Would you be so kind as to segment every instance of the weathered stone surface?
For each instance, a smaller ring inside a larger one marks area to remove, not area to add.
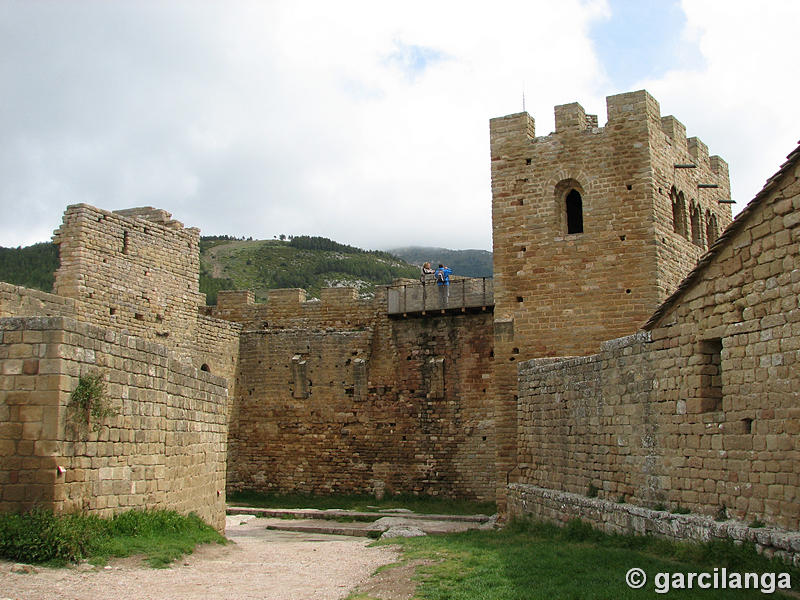
[[[800,526],[798,455],[800,329],[789,324],[798,306],[798,287],[792,276],[799,262],[797,242],[782,234],[788,191],[798,181],[793,169],[785,169],[747,208],[693,274],[655,314],[646,332],[602,344],[600,353],[584,358],[525,362],[520,365],[517,411],[518,482],[564,493],[654,507],[660,505],[711,517],[728,516],[745,523],[758,521],[792,531]],[[771,530],[747,530],[761,546],[787,551],[786,543],[769,537]],[[609,505],[595,509],[598,520]],[[745,535],[730,527],[732,537]],[[637,520],[627,524],[638,529]]]

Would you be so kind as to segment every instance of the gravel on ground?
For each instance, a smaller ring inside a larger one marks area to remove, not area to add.
[[[0,600],[206,600],[334,600],[344,598],[355,588],[368,580],[378,567],[398,560],[398,551],[390,546],[369,547],[371,539],[266,530],[261,520],[248,516],[228,516],[225,535],[234,543],[227,545],[207,545],[197,548],[194,554],[184,557],[166,569],[153,569],[136,557],[113,561],[103,568],[87,564],[61,569],[35,567],[31,570],[0,560]]]

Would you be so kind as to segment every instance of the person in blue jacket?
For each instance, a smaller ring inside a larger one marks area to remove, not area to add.
[[[451,269],[440,263],[434,275],[438,288],[441,308],[446,308],[449,298],[449,288],[450,280],[449,278],[452,273]]]

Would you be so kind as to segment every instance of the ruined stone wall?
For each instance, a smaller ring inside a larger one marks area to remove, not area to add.
[[[252,305],[252,294],[222,293],[213,315],[244,319],[234,420],[229,451],[228,488],[277,492],[394,494],[413,493],[492,499],[494,492],[493,453],[494,435],[488,398],[491,367],[491,313],[467,314],[392,320],[388,318],[385,291],[380,289],[375,300],[358,300],[351,288],[324,290],[320,301],[305,302],[303,290],[273,290],[265,305]]]
[[[132,508],[173,509],[183,513],[193,511],[220,530],[224,527],[227,381],[183,363],[163,345],[61,317],[44,318],[5,318],[0,320],[0,510],[21,510],[37,504],[60,510],[82,510],[104,514]],[[99,374],[105,379],[110,406],[117,414],[105,419],[98,430],[77,422],[69,401],[80,375]]]
[[[600,354],[586,358],[527,362],[520,369],[520,396],[518,408],[519,483],[583,495],[596,489],[600,499],[653,506],[682,507],[707,516],[727,515],[745,522],[756,520],[795,531],[800,525],[800,462],[800,409],[798,405],[800,345],[800,184],[794,161],[746,208],[708,256],[648,323],[649,332],[605,344]]]
[[[196,512],[220,529],[224,523],[225,456],[233,385],[235,381],[241,325],[199,313],[205,297],[199,293],[199,230],[185,228],[162,209],[144,208],[110,212],[82,204],[68,207],[54,240],[59,246],[61,265],[55,276],[55,295],[0,283],[0,316],[33,318],[5,320],[0,356],[3,380],[0,386],[0,416],[8,416],[0,434],[5,469],[0,476],[4,489],[0,505],[4,509],[25,508],[37,500],[58,509],[78,509],[107,512],[145,506]],[[113,406],[118,404],[119,414],[97,433],[76,431],[69,421],[68,399],[80,376],[92,371],[104,374]]]
[[[53,240],[59,246],[60,266],[55,275],[54,294],[75,300],[75,316],[80,320],[158,342],[173,349],[197,367],[205,364],[214,372],[233,379],[234,370],[230,358],[235,355],[239,328],[228,322],[198,316],[199,307],[205,304],[205,296],[199,292],[199,229],[185,227],[165,211],[148,207],[109,212],[84,204],[67,207],[61,227],[54,234]]]
[[[607,97],[608,123],[600,129],[596,116],[586,114],[578,103],[555,107],[556,132],[536,138],[534,120],[525,112],[491,120],[490,128],[492,169],[496,370],[494,374],[498,445],[498,493],[501,498],[506,481],[515,475],[517,362],[537,357],[583,355],[597,352],[602,341],[634,333],[681,280],[707,246],[702,236],[696,245],[683,233],[673,232],[671,193],[674,188],[699,204],[698,212],[716,215],[720,231],[730,220],[730,209],[719,206],[718,200],[728,194],[727,168],[718,156],[711,159],[700,141],[686,142],[685,129],[672,117],[661,118],[659,105],[645,90]],[[577,196],[579,220],[571,220],[568,204]],[[697,183],[715,184],[720,187],[697,189]],[[692,162],[694,169],[675,168]]]
[[[75,316],[75,301],[70,298],[66,298],[43,292],[10,284],[5,282],[0,282],[0,317],[27,316],[37,315],[42,316]]]

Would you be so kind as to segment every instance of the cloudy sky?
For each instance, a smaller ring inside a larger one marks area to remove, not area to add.
[[[17,246],[49,239],[66,205],[83,201],[108,210],[147,205],[165,208],[187,225],[200,227],[203,233],[271,238],[280,234],[320,235],[369,249],[414,245],[491,249],[488,120],[522,110],[522,96],[541,136],[553,130],[553,105],[576,101],[605,124],[605,95],[645,88],[660,102],[662,115],[673,114],[729,164],[736,212],[753,196],[800,140],[800,84],[794,60],[800,3],[795,0],[529,0],[517,2],[328,2],[216,1],[0,0],[0,246]]]

